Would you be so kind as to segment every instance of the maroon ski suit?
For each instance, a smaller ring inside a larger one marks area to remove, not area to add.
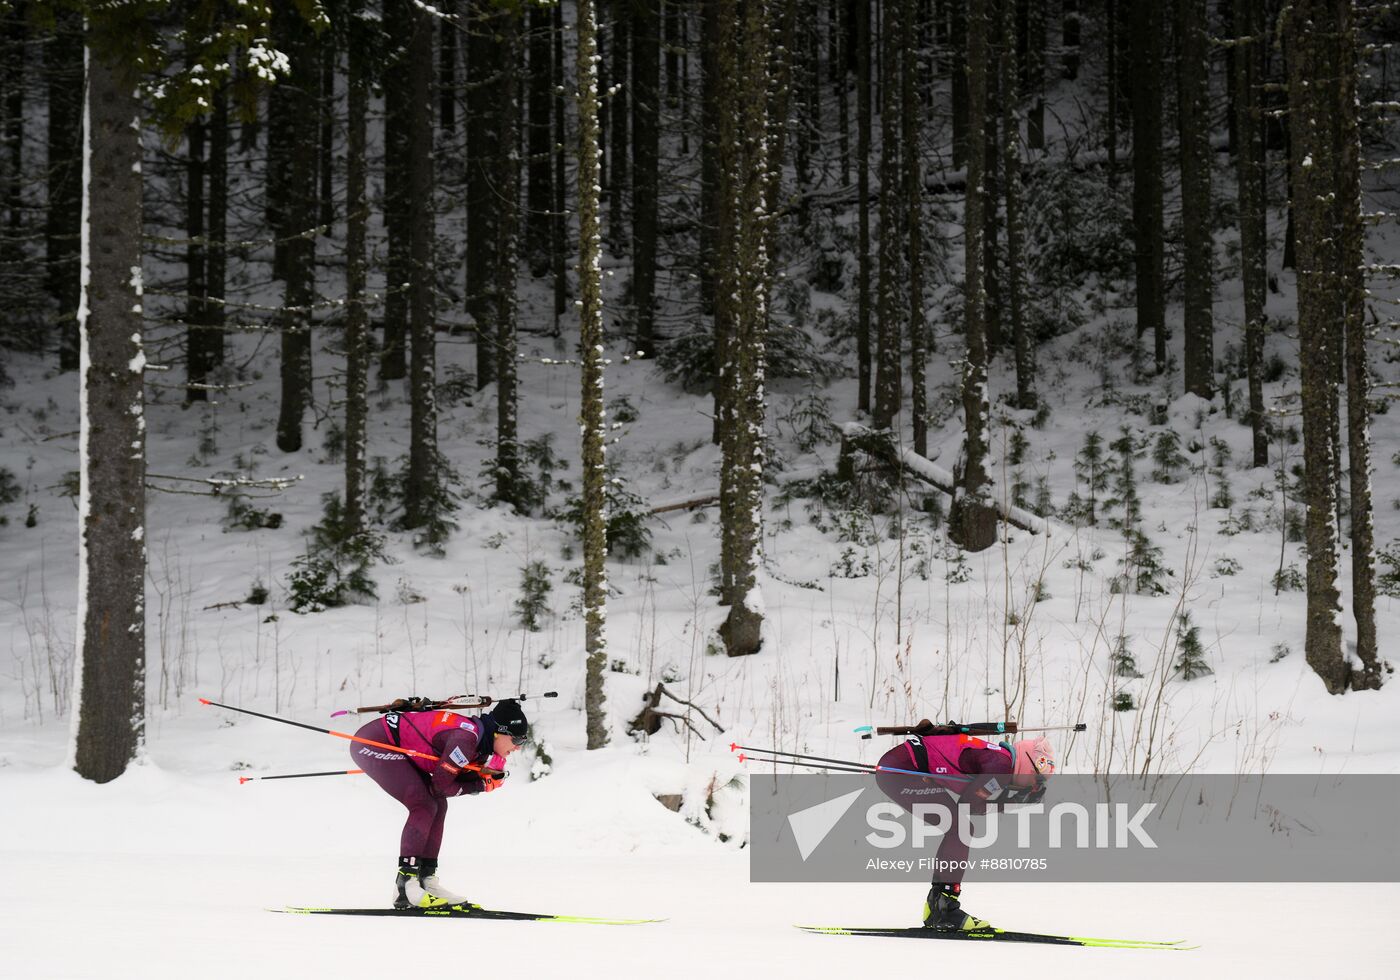
[[[439,856],[449,797],[480,793],[485,785],[480,775],[468,766],[485,766],[496,770],[504,766],[503,760],[492,755],[496,722],[488,715],[469,717],[446,711],[391,713],[365,724],[356,734],[361,738],[397,745],[416,752],[437,757],[437,761],[352,742],[351,759],[378,785],[407,808],[408,816],[401,835],[400,855],[434,859]]]

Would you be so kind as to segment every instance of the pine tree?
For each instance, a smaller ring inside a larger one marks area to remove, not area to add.
[[[1200,628],[1192,623],[1189,612],[1183,612],[1177,624],[1178,658],[1173,668],[1185,680],[1190,680],[1213,673],[1213,670],[1206,661],[1205,652],[1200,639]]]

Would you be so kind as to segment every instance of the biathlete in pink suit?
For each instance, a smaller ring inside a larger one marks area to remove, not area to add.
[[[877,785],[890,798],[911,813],[916,804],[948,804],[954,819],[952,827],[942,835],[930,890],[923,908],[924,926],[942,931],[989,929],[989,923],[968,914],[960,909],[961,885],[969,847],[956,831],[957,805],[968,804],[971,814],[985,814],[989,800],[1035,802],[1043,796],[1046,777],[1055,772],[1054,749],[1045,736],[998,745],[968,734],[915,737],[883,754],[879,766],[930,774],[925,778],[885,771],[877,772]]]
[[[471,718],[451,711],[391,712],[364,725],[356,734],[365,739],[392,744],[414,752],[437,757],[437,761],[352,742],[353,762],[384,790],[407,808],[408,814],[401,836],[394,908],[430,907],[471,903],[443,886],[436,875],[449,797],[495,791],[504,782],[506,758],[528,740],[531,729],[518,701],[498,701],[490,713]]]

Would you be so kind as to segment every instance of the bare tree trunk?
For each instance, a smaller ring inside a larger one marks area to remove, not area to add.
[[[879,215],[879,276],[877,286],[877,318],[875,400],[872,422],[877,431],[894,429],[901,402],[901,322],[905,308],[902,221],[905,203],[900,186],[900,110],[899,49],[905,29],[899,15],[902,0],[896,0],[886,11],[881,37],[880,82],[880,107],[881,137]]]
[[[211,244],[206,257],[206,294],[210,300],[205,309],[205,321],[208,326],[203,342],[203,352],[210,369],[223,365],[225,358],[226,291],[229,248],[227,226],[228,204],[228,154],[230,135],[228,92],[222,85],[212,96],[213,108],[209,125],[210,147],[208,166],[208,238]]]
[[[1148,333],[1153,337],[1155,369],[1160,375],[1167,367],[1164,288],[1163,197],[1161,127],[1161,45],[1162,19],[1160,5],[1153,3],[1141,3],[1132,6],[1134,70],[1132,74],[1133,152],[1133,207],[1137,302],[1137,334],[1140,339]]]
[[[553,193],[553,156],[551,152],[551,107],[554,100],[552,89],[552,11],[545,6],[531,5],[528,9],[528,57],[529,61],[527,194],[525,255],[533,277],[542,278],[549,272],[552,225],[551,212]]]
[[[408,287],[411,358],[409,382],[410,406],[409,466],[405,483],[404,527],[423,528],[434,514],[440,479],[435,406],[436,371],[435,366],[436,322],[435,210],[433,204],[434,165],[433,100],[433,17],[416,4],[408,12],[406,83],[408,101],[405,134],[407,190],[406,213],[408,217],[410,278]]]
[[[1214,395],[1213,319],[1212,315],[1214,246],[1211,230],[1209,62],[1206,0],[1176,0],[1179,53],[1178,80],[1178,109],[1184,250],[1184,370],[1186,391],[1208,400]]]
[[[1263,360],[1266,330],[1264,315],[1267,283],[1267,236],[1262,186],[1265,151],[1259,110],[1260,50],[1266,42],[1259,12],[1259,0],[1235,0],[1234,20],[1238,39],[1234,54],[1237,178],[1239,198],[1241,258],[1246,344],[1246,368],[1248,380],[1248,403],[1247,418],[1252,434],[1252,464],[1257,467],[1268,465],[1268,436],[1263,396]]]
[[[855,28],[857,91],[857,137],[858,255],[857,346],[858,410],[868,412],[871,406],[871,324],[870,267],[869,162],[871,151],[871,115],[870,72],[871,40],[869,0],[855,0]]]
[[[82,17],[77,10],[55,8],[53,35],[44,47],[45,71],[48,96],[48,151],[46,228],[45,233],[49,291],[57,303],[59,370],[78,371],[80,341],[77,316],[80,289],[79,242],[82,199],[82,114],[84,83],[83,32]]]
[[[566,210],[566,125],[564,91],[565,78],[564,72],[562,4],[555,4],[552,16],[553,86],[554,93],[554,144],[553,213],[551,219],[551,258],[553,270],[555,334],[560,337],[562,317],[567,313],[568,288],[566,256],[567,217]]]
[[[81,598],[75,669],[73,768],[83,777],[103,784],[121,775],[143,750],[145,723],[145,450],[143,317],[140,279],[142,212],[140,107],[133,78],[93,50],[90,59],[86,141],[90,162],[88,182],[83,191],[83,225],[86,285],[79,309],[83,392],[80,428],[80,501],[79,590]]]
[[[367,439],[368,317],[365,301],[367,274],[366,247],[369,211],[367,192],[367,117],[369,109],[369,85],[365,30],[360,18],[366,0],[353,0],[347,48],[347,67],[346,234],[345,419],[344,423],[345,531],[351,536],[365,530],[364,503]]]
[[[521,507],[521,491],[518,436],[517,343],[517,313],[516,284],[518,249],[520,170],[518,121],[519,117],[518,76],[520,61],[519,39],[521,14],[510,10],[501,16],[497,34],[501,60],[497,168],[493,185],[497,200],[496,288],[497,426],[495,498]]]
[[[498,48],[494,41],[494,7],[491,0],[468,0],[468,26],[465,77],[470,96],[465,107],[467,243],[465,258],[466,310],[475,331],[476,388],[481,389],[495,382],[497,360],[494,321],[496,310],[496,285],[497,199],[493,184],[498,143],[497,74],[501,69]]]
[[[275,129],[282,131],[288,157],[280,201],[282,249],[283,307],[277,318],[282,331],[281,398],[276,443],[282,452],[296,452],[302,448],[302,422],[312,394],[312,334],[315,273],[316,179],[316,129],[307,130],[297,123],[316,119],[320,76],[318,45],[308,25],[295,10],[278,11],[280,30],[275,32],[292,66],[290,74],[277,86],[283,93],[277,104],[280,118]]]
[[[384,113],[384,169],[383,218],[386,235],[386,285],[383,309],[383,340],[379,361],[380,383],[404,379],[407,373],[406,343],[410,327],[411,227],[411,203],[408,190],[411,166],[408,128],[411,66],[406,51],[411,43],[413,9],[409,0],[383,0],[383,28],[387,47],[386,64],[383,71]],[[470,243],[475,229],[471,227],[468,238]]]
[[[657,259],[657,244],[659,123],[660,21],[659,0],[631,0],[633,25],[633,97],[632,101],[633,167],[633,264],[632,297],[636,312],[635,349],[650,358],[655,349],[655,290]]]
[[[927,329],[924,318],[922,178],[920,160],[920,122],[922,107],[916,93],[918,65],[914,31],[906,30],[903,38],[901,79],[903,174],[906,203],[908,290],[911,402],[914,451],[921,456],[927,456],[927,398],[926,387]],[[918,0],[902,0],[904,22],[911,25],[917,21]]]
[[[987,386],[988,353],[985,332],[986,300],[983,277],[985,258],[985,210],[988,206],[984,177],[986,141],[980,138],[986,127],[988,55],[987,0],[969,0],[967,16],[968,120],[971,137],[968,141],[965,219],[965,288],[964,301],[967,351],[962,382],[965,438],[958,493],[949,514],[949,530],[953,540],[969,551],[983,551],[995,541],[998,517],[988,501],[989,476],[985,465],[989,451],[988,427],[990,408]]]
[[[579,275],[581,304],[580,355],[582,361],[580,422],[581,434],[583,537],[583,598],[586,660],[585,693],[587,749],[599,749],[608,743],[604,670],[607,661],[606,630],[606,569],[605,422],[603,402],[601,252],[599,224],[599,144],[596,24],[593,0],[577,0],[577,76],[579,88],[578,201],[580,230]]]
[[[608,114],[611,151],[608,174],[609,204],[608,240],[614,253],[624,252],[628,241],[626,218],[630,193],[629,130],[631,19],[630,0],[611,0],[613,32],[611,42],[611,80],[613,88],[609,97]]]
[[[1298,306],[1305,470],[1307,569],[1307,627],[1305,647],[1307,661],[1331,694],[1345,693],[1351,673],[1343,656],[1337,576],[1338,529],[1336,523],[1338,461],[1335,457],[1329,406],[1337,404],[1329,336],[1339,312],[1336,249],[1332,239],[1337,170],[1330,124],[1338,102],[1333,52],[1337,27],[1332,0],[1295,0],[1284,22],[1289,61],[1289,112],[1291,120],[1293,181],[1298,261]]]
[[[185,392],[185,402],[207,401],[208,393],[206,388],[210,366],[205,350],[207,310],[206,257],[205,237],[206,127],[203,121],[196,119],[186,127],[188,155],[186,161],[186,217],[185,228],[188,239],[186,247],[186,365],[188,386]]]
[[[1025,285],[1022,254],[1024,238],[1023,218],[1022,165],[1020,139],[1020,97],[1018,87],[1016,0],[1003,0],[1002,34],[1003,52],[1001,67],[1002,93],[1002,137],[1007,251],[1005,296],[1014,353],[1018,407],[1031,410],[1037,403],[1034,381],[1035,365],[1034,341],[1024,315]]]
[[[1339,272],[1344,305],[1345,375],[1347,390],[1347,414],[1353,614],[1357,632],[1356,654],[1362,669],[1351,671],[1351,687],[1358,689],[1379,689],[1390,669],[1379,657],[1375,613],[1374,529],[1371,482],[1370,383],[1365,317],[1364,234],[1361,211],[1360,162],[1361,149],[1358,122],[1356,29],[1354,8],[1350,2],[1336,0],[1338,37],[1337,70],[1338,175],[1337,214],[1334,227],[1339,230]]]
[[[757,653],[762,643],[763,603],[757,575],[762,561],[762,488],[765,411],[763,388],[768,279],[767,218],[769,116],[769,25],[765,2],[748,2],[740,14],[736,0],[717,0],[723,40],[719,49],[722,90],[720,106],[720,142],[726,165],[722,167],[721,242],[725,244],[719,295],[729,309],[730,335],[720,360],[720,383],[732,386],[721,425],[720,515],[722,600],[730,607],[720,633],[729,657]]]

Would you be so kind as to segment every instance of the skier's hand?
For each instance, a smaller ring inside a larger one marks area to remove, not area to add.
[[[459,779],[463,787],[462,792],[471,795],[483,792],[491,792],[499,788],[508,774],[500,771],[486,770],[481,770],[463,774]]]
[[[481,788],[482,792],[491,792],[499,788],[502,784],[507,775],[504,771],[496,774],[484,771],[480,774]]]

